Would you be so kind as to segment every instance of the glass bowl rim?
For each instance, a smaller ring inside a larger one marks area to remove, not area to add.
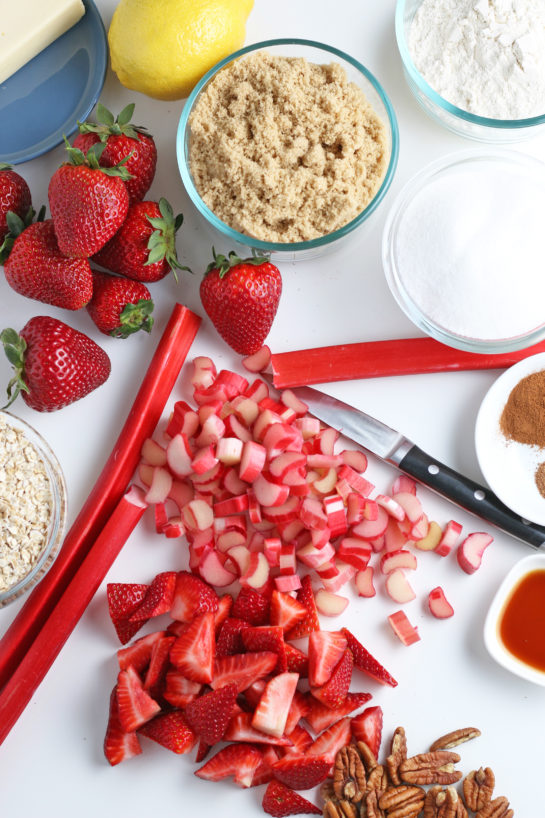
[[[65,532],[67,513],[67,492],[64,474],[56,456],[49,444],[39,432],[25,420],[10,412],[2,409],[0,415],[5,415],[14,426],[21,428],[30,441],[49,468],[53,499],[53,519],[46,544],[38,559],[31,569],[19,582],[0,593],[0,609],[14,601],[35,585],[47,572],[51,566],[58,552]]]
[[[232,53],[214,65],[199,81],[186,101],[179,121],[176,138],[176,150],[178,165],[183,183],[190,198],[199,211],[214,227],[234,242],[268,252],[304,251],[325,246],[350,233],[368,218],[380,204],[390,186],[397,166],[399,153],[399,131],[396,117],[391,101],[380,83],[372,73],[357,60],[339,49],[316,41],[300,38],[276,38],[251,44]],[[213,76],[229,63],[251,52],[282,45],[298,45],[314,48],[336,56],[350,64],[369,81],[380,98],[386,110],[391,134],[391,148],[387,170],[380,186],[372,200],[354,219],[331,233],[306,241],[288,243],[284,242],[272,242],[261,240],[235,230],[217,217],[204,202],[196,189],[185,158],[185,145],[189,127],[188,120],[195,103],[202,90]]]
[[[513,149],[488,147],[480,147],[455,151],[434,160],[422,168],[408,180],[397,194],[387,214],[382,236],[381,258],[384,274],[391,292],[403,312],[421,329],[428,335],[449,346],[470,352],[486,354],[498,354],[524,349],[542,340],[545,336],[545,322],[527,333],[500,339],[481,339],[456,334],[437,324],[427,317],[406,291],[401,281],[396,265],[392,263],[393,247],[399,224],[399,219],[403,216],[406,205],[434,178],[455,166],[477,160],[484,162],[500,160],[539,169],[545,180],[545,162],[533,156]]]
[[[454,116],[472,124],[491,129],[507,130],[512,129],[522,129],[541,125],[545,123],[545,113],[534,117],[518,119],[499,119],[480,116],[464,110],[454,105],[441,96],[430,86],[417,69],[412,59],[405,35],[404,14],[407,0],[396,0],[395,19],[395,27],[397,44],[405,70],[417,86],[432,103]]]

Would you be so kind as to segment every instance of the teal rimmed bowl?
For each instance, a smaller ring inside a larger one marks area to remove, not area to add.
[[[364,227],[378,208],[390,186],[397,166],[399,147],[399,135],[396,117],[390,101],[383,88],[373,74],[358,61],[336,48],[309,40],[287,38],[259,42],[241,49],[221,61],[208,72],[197,85],[186,102],[178,126],[176,145],[178,163],[182,180],[190,199],[209,227],[215,239],[222,238],[229,249],[240,247],[250,248],[274,256],[275,260],[308,260],[344,246],[354,237],[360,238]],[[192,112],[202,92],[223,68],[238,58],[262,50],[276,56],[303,57],[309,62],[320,64],[336,62],[345,69],[349,81],[356,82],[385,126],[390,153],[386,172],[379,188],[373,199],[355,218],[339,229],[320,237],[306,241],[291,243],[279,243],[260,240],[237,231],[218,218],[203,201],[196,188],[191,174],[189,161],[191,132],[189,121]]]

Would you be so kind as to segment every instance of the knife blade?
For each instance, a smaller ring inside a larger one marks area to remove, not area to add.
[[[505,506],[491,490],[462,475],[424,452],[412,441],[379,420],[344,402],[310,387],[295,387],[291,389],[309,408],[310,413],[381,459],[394,465],[400,470],[445,498],[535,549],[545,547],[545,528],[525,520]],[[271,377],[266,378],[272,384]]]

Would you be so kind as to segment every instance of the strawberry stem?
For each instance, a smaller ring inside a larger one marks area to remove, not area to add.
[[[178,261],[175,240],[176,234],[183,222],[183,214],[178,214],[175,218],[171,204],[164,197],[159,200],[158,204],[161,217],[146,217],[151,225],[156,228],[150,237],[148,243],[149,254],[146,266],[165,260],[169,266],[177,282],[177,269],[191,272],[190,268],[181,265]]]
[[[258,254],[257,250],[253,249],[251,258],[242,259],[234,251],[230,251],[227,257],[221,254],[216,254],[215,249],[212,247],[213,261],[206,267],[205,275],[213,270],[217,270],[220,278],[224,278],[230,269],[241,264],[248,264],[256,266],[266,263],[270,260],[268,256]]]
[[[6,221],[8,228],[8,232],[5,237],[3,242],[0,246],[0,265],[4,263],[8,258],[16,238],[33,222],[36,212],[31,206],[23,219],[11,210],[6,213]],[[42,205],[35,221],[39,222],[44,220],[46,208]]]
[[[135,103],[128,104],[116,117],[103,105],[99,102],[96,113],[97,123],[87,122],[82,123],[78,122],[79,131],[83,134],[89,133],[93,133],[97,134],[102,142],[106,142],[110,135],[122,135],[139,140],[139,134],[150,135],[145,127],[135,125],[130,122],[134,113]]]
[[[101,142],[95,144],[90,147],[86,155],[78,148],[72,147],[64,135],[64,140],[69,159],[68,163],[77,166],[85,165],[94,170],[99,170],[103,173],[112,177],[116,176],[120,178],[125,182],[133,178],[132,176],[124,165],[132,155],[133,151],[114,166],[110,167],[104,167],[100,165],[100,158],[105,148],[105,144]]]
[[[140,299],[136,304],[130,303],[125,306],[120,315],[120,326],[110,332],[110,336],[118,338],[125,338],[141,329],[149,333],[151,332],[154,320],[151,314],[154,308],[154,302],[148,299]]]
[[[0,334],[0,342],[3,344],[5,353],[14,370],[14,375],[8,384],[7,390],[8,402],[2,409],[7,409],[16,399],[21,391],[29,392],[28,387],[23,379],[25,354],[27,347],[26,341],[14,330],[10,328],[6,328]]]

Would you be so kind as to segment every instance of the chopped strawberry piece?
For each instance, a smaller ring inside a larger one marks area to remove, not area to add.
[[[308,656],[303,652],[289,643],[285,643],[285,649],[287,664],[287,670],[290,672],[295,672],[299,674],[300,678],[308,678]]]
[[[173,665],[184,674],[187,678],[200,683],[212,683],[213,675],[215,648],[214,615],[211,611],[196,616],[187,629],[176,641],[171,649],[170,658]]]
[[[143,637],[142,637],[126,648],[122,648],[117,651],[117,655],[120,669],[125,670],[131,666],[140,674],[146,669],[150,662],[153,649],[156,643],[163,639],[167,635],[165,631],[158,631]]]
[[[277,654],[278,660],[276,668],[276,672],[281,673],[285,673],[287,669],[287,662],[283,631],[281,627],[259,626],[261,627],[250,627],[241,631],[241,636],[243,644],[246,650],[254,652],[261,651],[271,651]]]
[[[286,593],[282,593],[275,589],[272,594],[271,598],[270,615],[270,623],[274,626],[280,626],[285,632],[291,629],[307,617],[307,608],[300,602]]]
[[[122,728],[127,732],[133,732],[154,716],[160,711],[160,706],[149,695],[144,689],[142,682],[135,669],[131,665],[125,670],[121,670],[118,675],[117,690],[117,697],[119,717]]]
[[[397,686],[397,682],[391,675],[361,644],[347,628],[342,628],[342,633],[346,638],[349,648],[352,652],[354,659],[354,664],[356,668],[370,676],[380,683],[389,685],[393,687]]]
[[[264,794],[262,804],[264,812],[276,818],[282,818],[285,816],[304,813],[321,815],[323,811],[278,780],[273,780],[269,784]]]
[[[234,618],[242,619],[251,625],[256,626],[268,624],[269,620],[270,602],[270,597],[257,591],[249,586],[243,586],[240,591],[238,596],[233,605],[231,613]]]
[[[142,750],[136,732],[126,732],[122,727],[119,716],[116,689],[114,686],[110,698],[109,717],[104,740],[104,754],[110,765],[114,766],[123,761],[142,753]]]
[[[170,614],[173,619],[183,622],[191,622],[196,615],[210,611],[215,613],[218,609],[218,596],[214,589],[198,577],[188,572],[182,571],[177,574],[173,600]]]
[[[183,754],[191,751],[197,741],[197,737],[188,724],[183,713],[177,710],[157,716],[139,729],[139,733],[155,741],[166,748],[177,754]]]
[[[171,669],[167,671],[165,678],[165,686],[162,694],[164,699],[172,705],[176,707],[184,708],[200,694],[202,688],[201,684],[185,678],[181,672]]]
[[[273,771],[276,778],[287,786],[299,790],[310,789],[322,782],[328,775],[331,765],[331,761],[328,757],[316,755],[308,755],[306,756],[287,756],[281,759],[273,765]]]
[[[374,706],[365,709],[362,713],[352,719],[351,726],[352,734],[356,740],[365,742],[377,759],[379,754],[381,741],[383,722],[383,712],[381,706]]]
[[[216,658],[213,677],[211,684],[212,688],[216,689],[232,682],[236,683],[238,692],[243,691],[258,679],[265,677],[273,670],[278,660],[277,654],[270,652],[239,654]]]
[[[335,667],[329,680],[323,685],[319,687],[314,687],[311,689],[312,695],[328,707],[334,708],[340,706],[345,699],[349,689],[352,675],[353,663],[353,657],[350,650],[346,649],[338,663]]]
[[[298,681],[298,674],[284,672],[277,675],[268,682],[252,718],[252,726],[264,733],[278,737],[283,735],[289,711]]]
[[[151,654],[150,661],[144,681],[144,688],[149,691],[153,698],[157,699],[162,694],[165,677],[169,664],[169,658],[170,650],[176,638],[173,636],[165,636],[157,641],[153,646]]]
[[[311,583],[310,576],[307,575],[301,579],[302,586],[297,592],[297,601],[301,603],[307,610],[307,616],[286,634],[286,638],[291,640],[307,636],[312,632],[320,630],[320,626]]]
[[[188,628],[190,623],[184,623],[177,621],[173,621],[168,625],[167,630],[168,633],[175,636],[180,636],[185,633]]]
[[[371,699],[371,694],[367,693],[348,693],[343,703],[334,709],[331,709],[312,697],[309,697],[309,708],[304,717],[315,733],[319,733],[326,729],[343,717],[349,715]]]
[[[176,579],[176,572],[163,572],[156,576],[149,587],[142,602],[129,617],[130,622],[139,622],[146,621],[150,618],[161,615],[170,611],[172,604]]]
[[[350,742],[351,734],[351,718],[343,718],[321,733],[308,750],[310,756],[316,755],[321,758],[325,758],[332,764],[339,749]]]
[[[292,700],[285,728],[284,733],[289,736],[302,718],[306,717],[310,709],[309,696],[296,690]]]
[[[341,632],[313,631],[309,637],[308,651],[309,665],[309,681],[312,686],[322,686],[330,679],[334,669],[340,660],[347,646],[347,640]]]
[[[198,746],[196,755],[195,759],[195,763],[199,763],[203,761],[207,756],[211,748],[206,742],[201,739]]]
[[[226,686],[210,692],[196,699],[187,705],[185,712],[187,721],[194,731],[209,745],[213,745],[222,739],[232,715],[237,695],[237,686],[233,683]]]
[[[230,594],[226,594],[218,598],[218,607],[215,616],[215,628],[217,633],[220,628],[229,615],[233,605],[233,598]]]
[[[225,741],[249,742],[260,744],[268,744],[282,746],[290,746],[292,742],[289,738],[283,736],[279,737],[264,733],[252,726],[252,713],[240,712],[231,719],[224,736]]]
[[[252,787],[268,783],[272,780],[273,776],[272,766],[280,757],[276,748],[272,746],[264,746],[262,749],[262,760],[254,775],[252,782]]]
[[[251,787],[254,775],[261,764],[262,754],[256,747],[240,744],[231,744],[218,751],[205,765],[195,772],[195,776],[212,781],[218,781],[232,775],[236,783],[242,787]]]
[[[296,724],[289,736],[289,737],[292,742],[292,746],[284,748],[284,753],[287,755],[305,755],[310,747],[313,743],[313,739],[309,732],[299,724]]]
[[[247,688],[244,692],[244,697],[249,706],[253,710],[255,710],[268,682],[263,679],[259,679]]]
[[[218,657],[236,654],[244,651],[244,645],[242,640],[241,631],[251,626],[244,620],[228,617],[224,622],[219,632],[216,645],[216,656]]]
[[[138,631],[146,623],[142,621],[133,623],[127,620],[141,603],[148,589],[148,585],[125,583],[108,583],[107,588],[107,595],[109,614],[121,644],[126,644]]]

